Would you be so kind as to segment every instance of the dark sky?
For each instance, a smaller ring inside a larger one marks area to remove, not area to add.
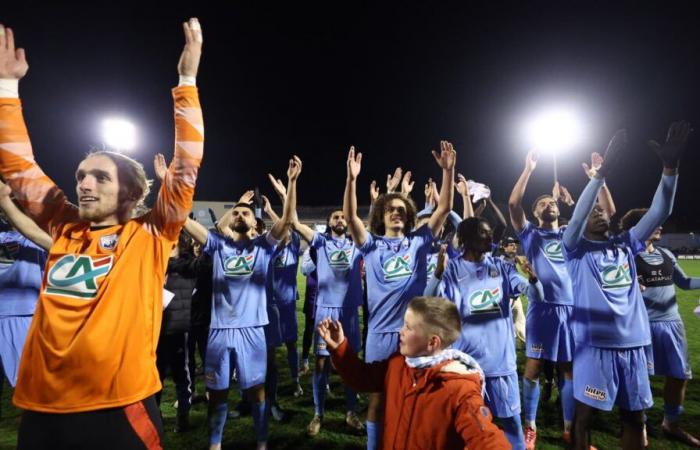
[[[505,201],[521,169],[527,147],[519,135],[519,124],[540,105],[561,100],[578,105],[587,118],[585,144],[560,159],[561,180],[577,197],[586,181],[579,164],[594,150],[602,151],[614,129],[626,125],[631,135],[627,161],[608,181],[620,211],[650,203],[661,165],[643,143],[650,138],[662,139],[670,121],[685,118],[700,127],[700,21],[690,4],[597,2],[442,3],[284,2],[251,2],[212,6],[163,2],[158,6],[145,2],[110,5],[67,3],[51,7],[38,2],[2,2],[0,21],[15,29],[18,45],[26,48],[31,70],[20,88],[38,163],[67,191],[73,194],[73,171],[91,145],[100,144],[100,119],[119,112],[139,124],[140,144],[133,156],[146,163],[149,173],[154,152],[172,153],[173,134],[169,90],[177,81],[176,65],[183,41],[180,22],[196,14],[204,25],[205,47],[198,80],[206,127],[205,158],[198,183],[197,200],[230,200],[256,184],[269,195],[272,191],[264,175],[270,171],[282,177],[289,154],[296,153],[304,160],[299,199],[301,204],[328,205],[341,203],[348,145],[353,144],[366,156],[359,184],[360,202],[367,203],[367,186],[374,177],[383,185],[387,173],[398,165],[411,170],[420,184],[440,174],[429,152],[442,139],[452,140],[458,152],[458,171],[490,185],[497,200]],[[674,219],[681,228],[700,227],[694,194],[700,190],[700,137],[694,136],[684,160]],[[528,200],[551,187],[551,164],[542,161],[528,191]]]

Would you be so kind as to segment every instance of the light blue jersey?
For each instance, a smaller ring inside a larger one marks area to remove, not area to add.
[[[212,256],[213,270],[213,281],[211,329],[239,328],[260,326],[268,324],[267,308],[266,281],[271,259],[277,243],[268,233],[244,243],[238,243],[215,232],[209,230],[207,242],[202,252]]]
[[[490,255],[484,255],[482,261],[477,263],[468,261],[461,257],[450,260],[440,283],[440,293],[457,305],[462,321],[461,336],[452,346],[476,358],[487,377],[498,377],[516,373],[516,352],[513,338],[514,332],[509,299],[526,292],[530,295],[537,295],[530,291],[530,283],[518,273],[514,266]],[[533,284],[534,291],[539,289]]]
[[[33,315],[42,281],[43,272],[47,255],[45,251],[15,230],[0,231],[0,316],[12,316]]]
[[[574,296],[573,327],[575,343],[594,347],[620,349],[645,346],[651,343],[648,317],[638,282],[634,256],[645,249],[644,242],[666,219],[671,213],[677,180],[677,176],[663,176],[655,194],[651,207],[635,226],[627,231],[603,241],[592,241],[583,237],[588,217],[594,206],[597,194],[604,181],[593,177],[584,190],[577,204],[570,222],[563,236],[563,246],[568,270],[571,277]]]
[[[523,229],[518,235],[527,260],[531,263],[538,278],[542,283],[545,295],[544,302],[549,303],[569,306],[573,305],[573,296],[571,279],[567,271],[565,260],[562,250],[561,237],[565,229],[547,230],[536,227],[528,221]]]
[[[336,238],[315,231],[311,246],[317,250],[317,259],[316,266],[318,278],[318,292],[316,302],[317,306],[327,308],[356,308],[362,305],[363,297],[361,274],[361,266],[362,254],[348,237]]]
[[[281,305],[289,305],[295,303],[297,299],[297,273],[300,253],[301,242],[298,233],[292,232],[289,240],[284,246],[276,248],[272,259],[273,272],[272,277],[272,289],[271,302]]]
[[[676,299],[676,285],[682,289],[700,289],[700,278],[695,277],[691,278],[687,276],[678,264],[674,255],[666,249],[657,247],[651,253],[644,251],[639,253],[635,260],[640,281],[646,287],[642,293],[650,322],[675,321],[681,320]]]
[[[427,259],[433,238],[432,230],[425,225],[401,238],[392,238],[377,236],[367,232],[367,241],[359,248],[364,257],[368,292],[369,322],[369,333],[397,332],[401,329],[406,308],[412,298],[423,295],[427,280]]]

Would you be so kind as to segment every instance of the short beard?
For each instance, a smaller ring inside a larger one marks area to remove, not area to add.
[[[233,226],[232,229],[237,233],[243,234],[247,234],[251,228],[247,223],[244,222]]]
[[[337,226],[331,228],[332,232],[336,234],[337,235],[343,235],[346,233],[347,227],[343,226]]]

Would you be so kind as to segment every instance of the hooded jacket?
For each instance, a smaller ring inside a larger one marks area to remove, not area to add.
[[[367,364],[360,360],[350,348],[347,339],[334,350],[329,349],[334,365],[346,384],[359,391],[370,392],[384,392],[385,398],[383,433],[383,450],[397,449],[507,449],[511,448],[502,431],[493,424],[490,410],[484,405],[479,373],[469,373],[465,370],[454,371],[455,361],[449,360],[428,368],[420,369],[408,367],[403,355],[396,353],[386,360]]]

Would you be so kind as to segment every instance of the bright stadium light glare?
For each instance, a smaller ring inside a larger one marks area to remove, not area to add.
[[[120,151],[130,151],[134,149],[136,145],[136,128],[132,122],[122,118],[109,118],[102,121],[103,142],[110,148]]]
[[[561,108],[546,110],[532,118],[525,126],[526,137],[530,147],[538,151],[556,153],[567,150],[574,146],[580,142],[583,134],[581,124],[576,115],[573,111]]]

